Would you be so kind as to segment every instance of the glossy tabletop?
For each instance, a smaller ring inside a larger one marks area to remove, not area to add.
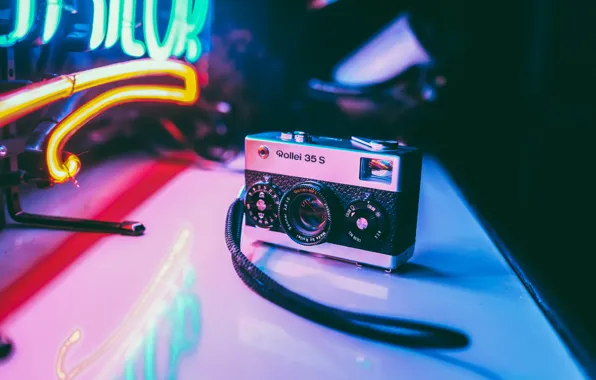
[[[225,214],[243,182],[242,173],[223,170],[204,170],[173,163],[154,164],[144,157],[128,157],[86,170],[80,177],[81,190],[67,185],[25,197],[31,208],[49,213],[85,215],[109,215],[123,193],[143,192],[142,188],[160,182],[157,191],[128,213],[127,219],[142,221],[148,229],[144,237],[104,236],[11,228],[0,233],[0,272],[5,308],[0,330],[15,342],[15,354],[0,366],[0,380],[78,379],[345,379],[584,379],[581,369],[469,208],[442,166],[429,157],[424,162],[416,252],[410,262],[394,274],[278,249],[261,248],[247,254],[281,283],[317,300],[348,309],[423,320],[461,329],[471,336],[471,347],[458,351],[413,351],[365,341],[313,324],[267,302],[246,288],[234,273],[223,235]],[[10,292],[31,292],[30,297],[12,296]],[[167,180],[152,179],[156,172]],[[143,171],[146,176],[133,181]],[[28,286],[36,281],[44,286]]]

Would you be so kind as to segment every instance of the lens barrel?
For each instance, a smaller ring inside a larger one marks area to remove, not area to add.
[[[333,204],[333,193],[324,185],[314,182],[305,182],[296,185],[284,194],[280,202],[279,209],[280,224],[288,236],[294,241],[302,245],[309,246],[320,244],[324,242],[328,239],[331,232],[333,216],[331,204]]]

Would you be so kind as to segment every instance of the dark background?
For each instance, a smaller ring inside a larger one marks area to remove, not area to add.
[[[596,284],[594,273],[593,216],[591,211],[594,168],[593,152],[596,69],[596,29],[593,20],[596,10],[593,2],[574,2],[536,1],[501,6],[484,13],[467,12],[466,24],[468,28],[466,50],[460,62],[465,71],[458,75],[458,89],[451,93],[445,124],[434,129],[434,149],[444,161],[481,217],[494,231],[494,235],[510,259],[555,325],[590,371],[594,371],[596,324],[596,308],[591,302]]]

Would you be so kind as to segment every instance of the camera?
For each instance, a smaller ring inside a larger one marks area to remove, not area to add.
[[[245,211],[242,235],[243,251],[258,242],[289,248],[363,265],[392,270],[404,263],[413,255],[416,236],[422,157],[420,149],[401,145],[393,141],[379,141],[355,137],[344,139],[316,136],[303,132],[265,132],[245,137],[245,182],[244,199]]]

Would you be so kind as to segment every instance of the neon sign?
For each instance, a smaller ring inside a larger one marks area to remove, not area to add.
[[[88,122],[101,113],[115,106],[137,102],[162,102],[183,105],[193,105],[199,97],[198,79],[196,71],[191,65],[176,60],[160,61],[149,59],[141,59],[106,66],[59,77],[44,82],[36,83],[7,94],[0,95],[0,128],[46,105],[68,97],[75,93],[105,84],[109,84],[128,79],[161,76],[177,78],[183,81],[183,86],[161,85],[129,85],[113,88],[92,99],[71,113],[57,125],[50,135],[46,151],[47,170],[52,183],[63,183],[74,179],[82,164],[76,155],[70,155],[64,160],[63,149],[68,139]]]
[[[199,35],[207,23],[210,9],[208,0],[172,0],[170,17],[164,38],[160,37],[158,27],[158,0],[144,0],[142,20],[135,20],[135,13],[138,0],[88,0],[93,2],[93,21],[89,49],[95,50],[103,46],[108,49],[113,47],[120,41],[123,52],[131,57],[138,58],[146,55],[157,60],[163,60],[173,57],[179,58],[183,57],[190,62],[195,63],[202,54],[202,46]],[[10,47],[26,38],[33,27],[36,9],[36,0],[16,0],[16,18],[14,28],[10,33],[0,36],[0,47]],[[47,43],[54,37],[60,24],[63,5],[63,0],[48,0],[46,4],[45,17],[41,38],[42,43]],[[136,39],[135,30],[137,23],[141,23],[144,37],[144,41]]]

